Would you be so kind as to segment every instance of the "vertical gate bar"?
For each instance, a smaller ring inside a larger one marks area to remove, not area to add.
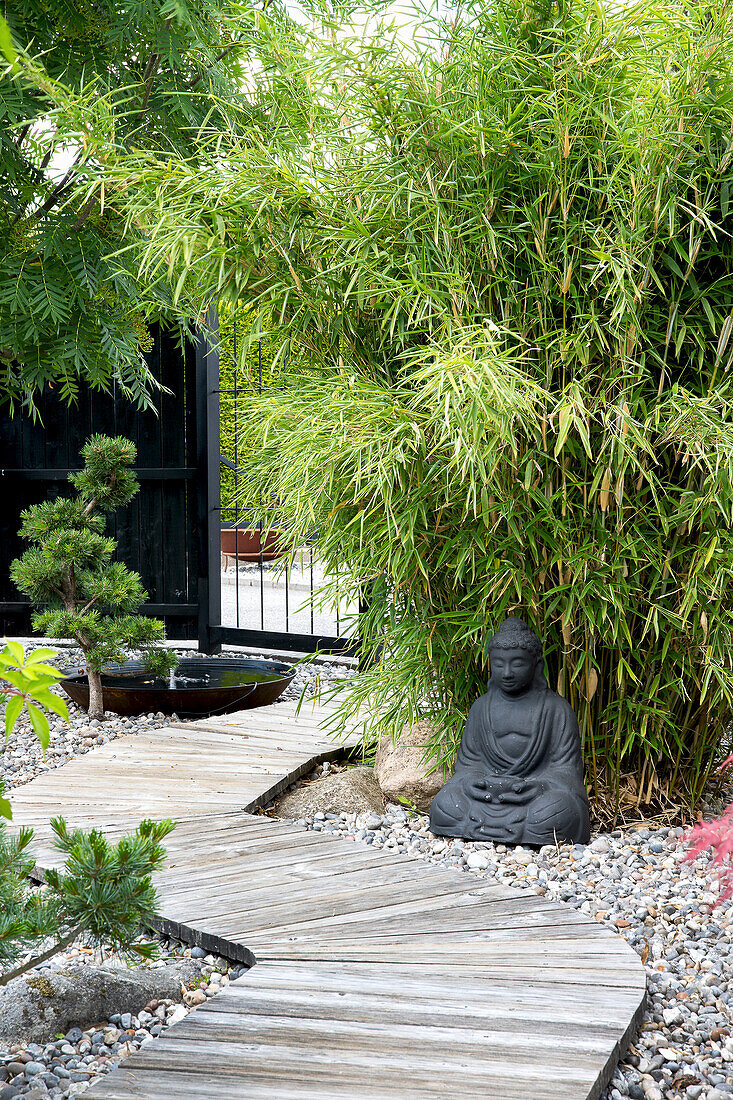
[[[341,637],[340,610],[340,598],[339,581],[338,564],[335,580],[335,591],[336,599],[335,603],[336,617],[336,636]],[[340,348],[340,333],[337,337],[337,364],[340,370],[343,366],[343,361]]]
[[[221,623],[220,528],[220,440],[219,417],[219,356],[217,347],[211,348],[204,331],[197,334],[195,349],[196,389],[197,469],[197,487],[199,534],[199,594],[198,637],[199,651],[209,653],[221,652],[221,645],[216,636]],[[218,332],[218,318],[216,308],[210,307],[207,321],[214,332]]]
[[[238,381],[238,331],[240,304],[237,300],[234,309],[234,358],[235,362],[233,408],[234,438],[234,501],[235,555],[234,560],[235,582],[235,626],[240,627],[240,590],[239,567],[239,535],[240,525],[239,484],[239,457],[238,444],[239,422]]]
[[[313,595],[314,591],[313,574],[314,542],[316,542],[313,529],[311,529],[308,536],[308,574],[310,582],[310,595],[308,601],[308,605],[310,609],[310,630],[311,634],[315,634],[316,630],[315,623],[315,618],[313,606]],[[308,369],[311,375],[313,375],[313,351],[308,351]]]
[[[264,559],[263,555],[264,551],[263,540],[263,522],[261,512],[258,520],[259,538],[259,564],[260,586],[260,610],[261,628],[264,632],[265,627],[264,606]],[[262,393],[262,338],[258,337],[258,391],[261,396]],[[261,493],[260,495],[260,509],[262,506]]]
[[[286,561],[285,570],[285,629],[286,633],[289,632],[289,575],[288,564]]]
[[[309,553],[310,563],[309,567],[310,577],[310,626],[311,634],[315,634],[314,625],[314,608],[313,604],[314,588],[313,561],[313,547],[312,544],[309,548]]]
[[[367,671],[380,662],[383,647],[381,645],[371,652],[367,651],[365,640],[362,633],[361,624],[369,608],[370,600],[374,581],[361,586],[359,596],[357,638],[358,671]]]

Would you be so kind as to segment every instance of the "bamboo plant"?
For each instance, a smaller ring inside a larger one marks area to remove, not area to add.
[[[487,678],[487,640],[507,613],[522,613],[545,640],[549,678],[579,714],[590,789],[614,811],[624,797],[641,806],[697,804],[732,717],[733,448],[730,371],[733,360],[733,12],[730,5],[662,0],[628,6],[582,0],[533,5],[499,0],[462,6],[449,24],[435,22],[427,44],[408,43],[377,26],[351,40],[342,27],[288,28],[262,18],[259,79],[251,94],[267,119],[238,144],[212,134],[207,173],[181,159],[123,152],[102,174],[109,200],[147,235],[137,262],[152,277],[167,273],[182,294],[245,300],[320,370],[291,374],[287,391],[252,394],[241,441],[249,456],[244,506],[270,500],[270,523],[320,533],[319,555],[352,593],[371,596],[360,630],[377,663],[347,685],[343,716],[365,703],[367,741],[423,716],[433,720],[433,757],[450,762],[468,708]]]

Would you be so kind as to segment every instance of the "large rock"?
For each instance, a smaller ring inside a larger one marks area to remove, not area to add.
[[[318,812],[329,813],[361,813],[371,811],[381,812],[384,808],[384,800],[372,768],[359,766],[329,775],[288,792],[280,800],[276,809],[277,816],[294,819],[311,816]]]
[[[91,965],[67,964],[60,969],[29,973],[13,980],[0,990],[0,1041],[1,1045],[32,1042],[43,1044],[73,1027],[86,1027],[106,1021],[110,1014],[129,1012],[136,1015],[152,999],[181,999],[183,987],[200,973],[200,964],[187,960],[155,969],[136,967],[127,968],[97,967]]]
[[[395,802],[404,799],[422,812],[427,812],[433,799],[443,785],[446,778],[441,770],[430,771],[435,761],[426,762],[426,748],[432,732],[431,723],[419,720],[413,727],[406,727],[395,743],[389,735],[380,740],[377,750],[374,770],[377,781],[384,795],[390,800]]]

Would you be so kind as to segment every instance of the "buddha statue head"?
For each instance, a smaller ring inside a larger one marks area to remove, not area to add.
[[[546,686],[542,664],[542,648],[540,640],[529,628],[523,620],[517,617],[507,617],[489,643],[489,654],[491,666],[490,682],[500,688],[505,695],[512,696],[522,695],[531,687]]]

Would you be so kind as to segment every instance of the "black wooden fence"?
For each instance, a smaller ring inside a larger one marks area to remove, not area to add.
[[[219,453],[218,414],[212,389],[218,384],[215,357],[201,340],[180,350],[173,336],[157,328],[149,361],[152,371],[168,391],[155,395],[155,410],[140,412],[118,390],[109,395],[82,389],[77,404],[67,408],[49,387],[39,398],[40,421],[21,415],[0,415],[0,635],[25,636],[31,635],[31,608],[9,580],[9,563],[25,549],[17,534],[21,510],[31,504],[69,492],[68,473],[80,467],[79,450],[91,433],[122,435],[135,441],[138,451],[136,471],[142,489],[130,504],[109,518],[109,533],[118,540],[118,557],[140,574],[150,600],[141,610],[164,618],[169,638],[198,640],[202,649],[210,648],[210,624],[217,621],[219,564],[218,552],[210,570],[210,517],[218,516],[218,462],[215,478],[210,477],[208,455],[214,450]]]
[[[31,605],[13,586],[9,575],[10,563],[26,549],[18,534],[21,510],[34,503],[71,492],[67,474],[80,468],[80,449],[91,434],[122,435],[135,441],[138,453],[135,471],[142,487],[130,505],[109,516],[108,531],[118,542],[117,557],[139,573],[150,600],[140,610],[164,618],[167,636],[173,640],[196,639],[202,652],[219,652],[223,643],[289,651],[358,653],[358,640],[343,636],[337,607],[333,625],[314,620],[314,610],[298,611],[298,603],[308,603],[314,587],[313,555],[307,546],[306,592],[294,590],[291,570],[286,571],[283,585],[277,591],[263,559],[244,565],[235,557],[232,572],[226,571],[225,614],[222,618],[221,528],[263,529],[260,518],[240,513],[238,504],[220,508],[220,459],[239,476],[240,465],[221,454],[220,400],[234,426],[232,458],[237,460],[236,425],[249,407],[235,380],[233,388],[220,383],[218,351],[201,338],[181,348],[172,334],[155,328],[153,349],[148,358],[150,369],[165,389],[155,393],[153,410],[140,411],[116,390],[109,394],[82,389],[75,405],[66,406],[50,387],[38,398],[39,420],[0,413],[0,636],[31,636]]]

